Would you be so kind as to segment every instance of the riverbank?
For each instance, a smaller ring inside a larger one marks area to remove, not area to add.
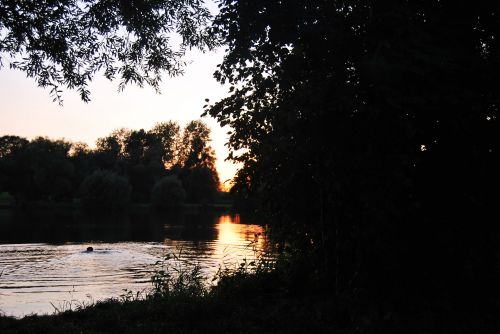
[[[55,310],[54,315],[32,315],[18,319],[0,316],[0,333],[7,333],[252,333],[281,332],[285,333],[324,332],[339,331],[338,318],[331,316],[331,300],[320,294],[312,293],[303,294],[298,290],[292,290],[284,278],[282,270],[273,270],[265,261],[258,265],[252,264],[243,265],[239,268],[221,272],[218,276],[218,284],[208,288],[196,268],[181,271],[173,278],[169,274],[159,271],[152,277],[152,288],[150,292],[138,294],[130,292],[117,298],[91,304],[78,304],[67,305]]]
[[[110,301],[102,303],[77,311],[71,311],[49,316],[30,316],[20,319],[0,317],[0,332],[4,334],[13,333],[154,333],[268,333],[341,332],[335,323],[335,319],[326,311],[330,309],[329,301],[315,298],[294,298],[272,293],[253,293],[238,296],[232,295],[223,296],[212,294],[205,296],[177,296],[128,302]]]
[[[148,203],[132,203],[129,205],[122,211],[139,212],[151,211],[166,212],[178,211],[182,210],[189,211],[211,211],[230,210],[234,208],[233,202],[223,201],[225,202],[201,203],[186,203],[177,208],[167,209],[159,209]],[[10,202],[0,202],[0,209],[5,210],[82,210],[84,209],[79,202],[54,202],[39,201],[35,202],[29,202],[21,204],[18,204]]]
[[[294,333],[439,333],[494,333],[498,326],[495,310],[485,312],[456,309],[448,300],[407,300],[405,304],[391,305],[385,301],[352,295],[335,295],[324,283],[302,281],[296,277],[273,271],[268,271],[264,273],[235,275],[224,277],[218,285],[209,290],[201,290],[192,284],[180,289],[173,288],[166,295],[141,299],[123,297],[98,303],[82,309],[43,316],[34,315],[18,319],[0,316],[0,332],[4,334],[17,333]]]

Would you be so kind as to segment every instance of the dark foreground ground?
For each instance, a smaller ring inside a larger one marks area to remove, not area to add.
[[[268,332],[297,333],[331,331],[336,331],[332,319],[327,318],[323,312],[317,312],[323,305],[319,304],[311,310],[312,302],[306,306],[297,300],[289,300],[285,299],[260,301],[255,299],[238,304],[230,301],[218,301],[206,299],[190,299],[182,301],[178,300],[174,302],[166,300],[153,302],[149,301],[133,302],[121,304],[115,303],[105,303],[76,312],[68,312],[55,316],[33,316],[18,320],[2,318],[0,322],[0,333],[7,333],[259,333]]]
[[[179,292],[174,291],[167,296],[149,298],[145,300],[121,301],[107,301],[79,310],[44,316],[30,316],[20,319],[0,317],[0,333],[196,333],[410,333],[498,333],[498,318],[497,309],[487,313],[455,310],[453,306],[446,302],[420,303],[416,307],[410,302],[402,309],[382,303],[353,301],[352,297],[334,297],[328,293],[322,293],[315,287],[310,287],[297,292],[283,287],[282,282],[271,274],[230,278],[218,287],[202,294],[186,290]]]
[[[19,319],[0,317],[0,333],[155,333],[264,333],[268,332],[279,333],[331,332],[342,333],[346,331],[339,330],[338,321],[327,311],[331,306],[328,300],[316,297],[300,298],[262,291],[251,291],[242,286],[237,294],[233,288],[230,294],[209,293],[202,296],[179,295],[130,301],[107,301],[76,311],[69,311],[53,315],[40,316],[34,315]]]

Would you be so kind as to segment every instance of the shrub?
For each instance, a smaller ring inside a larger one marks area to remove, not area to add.
[[[151,200],[153,205],[160,208],[169,208],[178,207],[182,205],[186,197],[186,193],[180,180],[175,176],[168,176],[159,180],[154,186],[151,193]]]
[[[191,264],[186,259],[182,257],[182,249],[179,249],[178,254],[172,253],[168,254],[161,260],[156,262],[154,271],[151,280],[153,287],[149,296],[154,297],[200,297],[204,296],[209,292],[208,287],[205,283],[206,278],[202,274],[200,266]]]
[[[95,209],[116,210],[124,207],[128,204],[130,199],[131,187],[126,179],[112,172],[98,170],[85,178],[81,185],[80,190],[81,200],[84,207]]]
[[[6,204],[8,205],[13,203],[14,202],[14,198],[10,193],[6,192],[1,192],[0,190],[0,205],[2,204]]]
[[[199,203],[212,202],[218,190],[218,178],[216,172],[206,167],[195,167],[183,172],[182,181],[187,193],[187,201],[190,203]]]

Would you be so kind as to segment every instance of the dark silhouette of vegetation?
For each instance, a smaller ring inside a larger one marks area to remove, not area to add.
[[[496,332],[500,273],[500,235],[497,230],[500,177],[498,156],[500,95],[495,83],[500,71],[498,1],[482,0],[472,3],[447,0],[426,1],[258,1],[221,0],[211,33],[228,48],[214,78],[230,86],[229,96],[206,106],[206,113],[232,128],[229,140],[230,159],[242,163],[233,191],[251,200],[287,246],[280,247],[291,256],[287,269],[267,281],[278,303],[308,305],[304,311],[297,305],[298,313],[320,315],[318,331],[375,332]],[[117,137],[104,140],[105,153],[98,162],[122,173],[132,173],[144,185],[147,166],[144,152],[132,146],[126,150]],[[210,153],[188,134],[170,172],[178,174],[191,199],[189,178],[196,168],[214,169],[200,162]],[[38,197],[65,197],[65,186],[48,187],[43,174],[19,182],[19,191],[3,178],[6,191],[26,195],[26,189],[35,189]],[[246,290],[244,285],[257,277],[227,284],[249,299],[256,309],[271,311],[275,322],[280,312],[258,298],[270,292],[259,286]],[[3,151],[13,152],[2,156],[2,170],[11,170],[10,157],[19,157],[30,144],[17,139]],[[335,327],[325,319],[329,309],[336,310]],[[247,303],[231,294],[224,301],[239,300],[238,308]],[[138,132],[133,139],[146,144],[146,135]],[[203,132],[193,125],[194,138],[203,138]],[[242,322],[236,328],[217,327],[240,332]],[[198,307],[190,315],[203,313]],[[296,325],[294,316],[285,319]],[[60,177],[72,177],[69,171]]]
[[[493,0],[471,4],[448,1],[337,1],[317,2],[221,1],[219,14],[215,19],[214,28],[228,49],[215,77],[230,86],[230,96],[207,106],[206,113],[216,117],[219,123],[233,128],[229,141],[232,160],[244,163],[237,176],[235,190],[253,199],[275,229],[310,258],[304,268],[312,282],[324,282],[324,290],[337,297],[348,295],[373,305],[380,312],[389,315],[406,309],[422,310],[430,304],[439,314],[456,315],[475,306],[477,314],[489,314],[498,307],[498,287],[499,235],[493,222],[500,221],[496,207],[500,197],[497,190],[500,184],[498,151],[499,135],[498,115],[499,95],[495,82],[499,69],[499,6]]]
[[[6,192],[1,192],[0,190],[0,207],[3,206],[10,206],[14,202],[14,198],[10,194]]]
[[[2,190],[10,193],[18,203],[34,201],[59,202],[80,198],[86,207],[116,208],[121,207],[128,201],[127,196],[133,203],[148,203],[152,200],[159,206],[177,206],[186,200],[191,203],[206,203],[214,200],[219,188],[219,180],[215,165],[215,154],[210,145],[210,130],[202,121],[192,121],[181,131],[179,126],[174,122],[158,123],[151,131],[121,129],[115,130],[108,136],[97,140],[95,149],[91,149],[85,144],[39,137],[31,141],[17,136],[0,136],[0,186]],[[173,183],[160,180],[173,180],[178,178],[182,183],[179,188],[173,187],[169,195],[167,188]],[[159,204],[169,196],[173,196],[170,204]],[[158,192],[153,191],[155,184],[159,185]],[[131,190],[125,190],[130,186]]]
[[[62,200],[71,196],[72,179],[74,174],[74,168],[68,158],[68,155],[71,145],[68,141],[58,140],[53,141],[46,138],[39,137],[29,142],[26,139],[15,136],[4,136],[2,139],[2,153],[0,167],[0,180],[3,184],[4,189],[9,192],[18,200],[42,200],[55,201]]]
[[[172,270],[161,267],[155,271],[152,282],[153,290],[148,294],[127,291],[121,296],[110,300],[98,302],[87,307],[83,304],[69,305],[67,309],[56,308],[56,314],[49,316],[29,316],[19,320],[0,316],[0,330],[4,333],[17,333],[22,331],[59,333],[80,332],[138,333],[142,332],[153,333],[228,332],[259,333],[274,332],[301,333],[311,330],[315,332],[345,330],[345,326],[336,324],[341,316],[329,317],[321,316],[330,308],[328,302],[315,299],[305,299],[283,298],[283,291],[276,274],[260,269],[250,274],[245,264],[234,271],[225,271],[219,275],[220,284],[214,289],[207,288],[199,268],[172,265],[172,261],[180,261],[174,255],[165,257]]]
[[[218,180],[217,175],[213,173],[209,167],[194,167],[196,168],[186,169],[180,174],[187,193],[188,194],[187,201],[195,203],[209,203],[213,201],[217,193],[218,185]]]
[[[208,32],[207,26],[211,16],[201,0],[187,1],[183,0],[169,1],[104,1],[100,0],[40,1],[35,0],[19,1],[1,0],[0,5],[0,47],[1,59],[11,55],[13,59],[9,67],[25,72],[27,76],[34,78],[39,86],[48,88],[55,101],[62,102],[61,88],[76,89],[84,102],[91,100],[88,85],[96,73],[103,71],[104,76],[111,81],[117,77],[120,79],[119,89],[123,90],[126,84],[149,85],[158,91],[162,72],[166,71],[169,75],[174,76],[182,73],[184,62],[182,58],[187,48],[211,49],[217,45],[217,41]]]
[[[435,309],[427,309],[419,318],[414,316],[398,317],[393,313],[383,316],[381,310],[372,310],[369,305],[359,302],[353,303],[349,296],[341,296],[342,303],[321,294],[323,286],[299,285],[301,270],[297,271],[296,260],[290,262],[285,258],[280,258],[273,266],[261,261],[256,263],[243,262],[237,269],[219,271],[217,286],[207,287],[203,275],[197,267],[179,266],[174,263],[179,260],[168,255],[165,260],[170,269],[161,266],[153,273],[153,290],[145,293],[128,291],[116,298],[87,305],[83,303],[56,309],[55,315],[33,315],[19,319],[0,317],[0,330],[4,333],[43,332],[57,333],[80,332],[135,333],[141,332],[156,333],[170,332],[175,333],[197,332],[286,333],[322,332],[357,333],[420,333],[435,332],[435,327],[456,329],[452,333],[491,332],[489,327],[479,319],[468,314],[451,322],[447,319],[436,319]]]
[[[186,192],[180,180],[175,176],[166,176],[159,180],[154,186],[151,193],[151,201],[154,206],[161,208],[171,208],[180,207],[184,203],[186,196]]]
[[[209,144],[210,138],[210,129],[202,121],[193,121],[185,126],[181,141],[182,145],[179,151],[179,162],[182,167],[181,171],[179,175],[187,192],[187,200],[190,202],[211,202],[214,198],[217,192],[219,185],[219,181],[218,174],[213,172],[215,169],[215,153]]]
[[[130,196],[131,188],[128,182],[125,178],[119,176],[115,173],[107,171],[95,171],[84,179],[80,187],[80,194],[82,203],[86,208],[95,209],[107,209],[116,210],[125,208],[130,200]]]

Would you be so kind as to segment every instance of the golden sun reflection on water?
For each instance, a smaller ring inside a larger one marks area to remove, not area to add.
[[[243,241],[250,243],[254,243],[259,248],[264,245],[263,227],[258,225],[252,225],[240,224],[240,217],[239,213],[234,215],[223,215],[219,217],[217,227],[217,239],[220,244],[226,244],[228,245],[240,243]]]
[[[46,243],[0,244],[0,310],[8,315],[21,316],[32,313],[40,314],[54,312],[53,305],[59,306],[70,300],[76,303],[88,302],[88,298],[99,300],[122,295],[125,289],[132,291],[148,291],[151,287],[151,276],[158,262],[162,262],[168,255],[177,254],[181,265],[187,268],[195,264],[201,268],[202,275],[210,283],[221,268],[238,268],[243,261],[250,263],[261,256],[267,256],[268,242],[262,226],[249,223],[247,217],[236,214],[219,214],[214,216],[207,215],[188,217],[178,223],[162,225],[162,241],[78,242],[69,242],[58,245]],[[167,266],[173,268],[177,266],[169,256]],[[94,247],[93,253],[85,250],[90,244]]]

